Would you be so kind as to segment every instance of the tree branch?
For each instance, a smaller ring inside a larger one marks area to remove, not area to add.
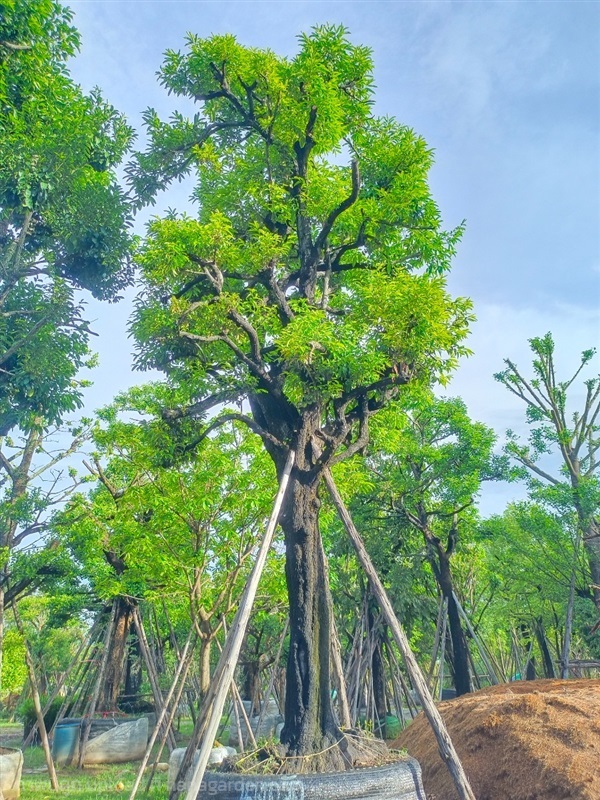
[[[328,237],[335,222],[341,214],[352,206],[358,198],[360,186],[360,178],[358,160],[353,160],[351,165],[352,179],[352,189],[350,195],[335,208],[328,216],[322,228],[315,241],[315,247],[318,251],[322,249]]]

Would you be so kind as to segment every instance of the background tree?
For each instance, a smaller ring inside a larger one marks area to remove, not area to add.
[[[503,630],[510,650],[514,650],[524,633],[527,640],[521,663],[514,668],[524,677],[535,672],[535,656],[545,677],[557,677],[555,663],[560,659],[564,634],[566,610],[573,565],[576,558],[576,592],[578,597],[593,607],[589,596],[589,566],[581,550],[577,554],[578,525],[576,515],[572,510],[567,517],[532,501],[509,504],[503,514],[484,521],[479,526],[478,538],[485,548],[488,568],[495,577],[495,591],[486,608],[485,628]],[[578,606],[577,635],[580,642],[585,615],[580,615]]]
[[[341,27],[323,27],[301,37],[299,53],[291,60],[240,46],[232,36],[189,37],[186,53],[168,52],[160,77],[167,90],[199,103],[199,111],[191,120],[177,114],[166,124],[151,109],[145,114],[150,147],[138,156],[129,171],[142,203],[151,201],[158,190],[193,170],[197,179],[198,217],[172,215],[152,222],[139,257],[144,289],[138,300],[133,329],[139,343],[138,365],[168,370],[172,380],[189,387],[190,401],[164,413],[172,422],[198,420],[198,440],[235,417],[259,434],[280,475],[291,447],[298,454],[280,521],[286,540],[286,572],[290,609],[290,643],[283,742],[290,756],[326,750],[313,768],[352,762],[333,745],[341,740],[331,709],[329,660],[331,607],[318,525],[322,471],[362,450],[368,442],[369,419],[411,381],[427,381],[447,375],[463,352],[471,303],[447,296],[443,281],[461,231],[444,232],[426,181],[432,157],[423,140],[393,119],[372,116],[372,62],[369,49],[352,44]],[[222,403],[245,400],[248,412],[218,414],[206,423],[206,415]]]
[[[533,378],[526,379],[511,360],[504,360],[508,368],[494,377],[526,404],[526,418],[531,430],[528,443],[524,445],[512,431],[508,432],[507,452],[522,468],[522,476],[528,478],[532,493],[559,508],[575,511],[589,563],[591,576],[590,592],[600,613],[600,526],[597,516],[600,499],[600,486],[597,475],[600,440],[600,376],[585,380],[585,397],[582,410],[569,412],[569,391],[582,371],[593,359],[596,350],[587,350],[582,353],[580,365],[570,379],[563,381],[557,379],[555,364],[555,345],[551,334],[547,333],[544,337],[528,340],[533,354]],[[551,454],[559,456],[561,463],[557,470],[548,458]]]
[[[195,626],[200,648],[198,683],[201,694],[209,688],[212,647],[223,621],[235,607],[248,570],[248,560],[269,511],[272,469],[257,437],[238,423],[232,423],[207,440],[194,464],[164,464],[165,454],[171,446],[169,426],[149,413],[165,400],[165,386],[138,387],[101,412],[100,421],[94,432],[95,452],[87,465],[96,481],[88,496],[77,494],[54,522],[55,531],[68,546],[83,570],[83,579],[101,601],[119,599],[107,674],[101,702],[104,709],[115,708],[119,702],[133,612],[142,599],[160,609],[163,597],[185,609],[188,620]]]
[[[80,369],[90,363],[89,328],[75,290],[84,287],[98,297],[114,299],[131,278],[130,206],[116,179],[116,168],[132,140],[132,131],[119,114],[96,93],[86,96],[69,77],[65,62],[79,47],[78,33],[70,24],[72,13],[52,0],[14,0],[3,4],[0,19],[0,448],[0,478],[6,490],[1,511],[0,549],[5,554],[0,566],[0,650],[9,559],[7,554],[24,536],[22,515],[27,504],[39,530],[40,516],[33,509],[44,493],[34,482],[41,469],[35,458],[54,426],[60,426],[68,415],[81,406],[81,383],[77,377]],[[15,442],[23,435],[25,443],[14,448],[7,436],[16,430]]]
[[[459,542],[459,530],[472,526],[473,507],[483,481],[502,477],[503,462],[493,452],[496,438],[494,432],[483,424],[470,421],[465,404],[460,399],[438,399],[429,393],[415,399],[404,412],[394,409],[378,419],[377,426],[381,431],[379,451],[370,461],[377,476],[376,489],[382,504],[407,521],[423,535],[428,561],[442,596],[446,600],[451,643],[451,661],[456,690],[459,695],[471,691],[468,645],[455,597],[457,589],[452,573],[451,560]]]

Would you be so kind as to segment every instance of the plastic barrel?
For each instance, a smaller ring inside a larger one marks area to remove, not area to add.
[[[385,722],[385,738],[389,740],[396,739],[400,734],[402,729],[400,721],[397,716],[387,714]]]
[[[61,765],[69,765],[77,754],[81,724],[80,720],[75,721],[63,720],[56,725],[53,738],[52,753],[53,758],[56,764]]]

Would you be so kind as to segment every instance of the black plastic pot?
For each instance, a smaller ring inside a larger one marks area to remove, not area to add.
[[[319,775],[251,776],[232,773],[221,773],[207,772],[200,790],[197,796],[198,800],[278,800],[427,800],[422,784],[420,766],[415,759],[407,758],[398,762],[380,767],[353,770],[348,772],[330,773]]]

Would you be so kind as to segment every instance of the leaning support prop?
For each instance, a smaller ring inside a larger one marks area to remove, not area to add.
[[[366,573],[383,614],[403,657],[412,682],[437,741],[440,754],[452,777],[459,796],[460,800],[476,800],[458,756],[413,653],[405,633],[397,618],[385,589],[380,580],[358,532],[341,497],[329,470],[325,470],[325,481],[333,501],[356,551],[361,564]],[[191,795],[186,799],[191,800]]]
[[[202,741],[199,751],[198,760],[194,766],[190,785],[186,795],[186,800],[196,800],[203,778],[237,663],[259,583],[266,561],[278,520],[280,511],[295,458],[295,452],[290,450],[270,519],[241,599],[240,604],[218,662],[213,679],[211,688],[205,701],[205,710],[199,718],[194,735],[189,744],[176,780],[174,790],[171,794],[171,799],[180,794],[178,783],[185,780],[189,766],[193,764],[194,752],[199,740],[197,734],[202,735]]]

